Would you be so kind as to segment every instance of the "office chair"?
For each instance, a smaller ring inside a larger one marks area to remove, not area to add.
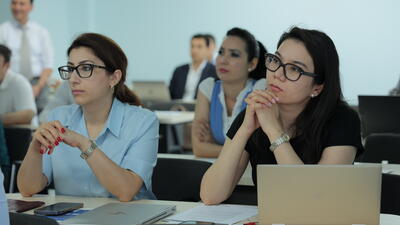
[[[158,158],[158,162],[153,171],[152,184],[153,192],[159,200],[186,201],[198,202],[200,199],[200,186],[203,175],[212,163],[203,161],[186,159]]]
[[[365,138],[369,135],[375,133],[400,133],[400,126],[397,125],[400,123],[400,96],[367,96],[359,95],[358,98],[359,103],[358,108],[361,121],[362,137]]]
[[[366,137],[364,146],[365,150],[364,154],[360,158],[360,162],[380,163],[384,160],[386,160],[390,163],[395,164],[400,164],[400,134],[386,133],[379,133],[375,134],[372,134]]]
[[[22,213],[18,213],[10,212],[9,211],[10,225],[58,225],[60,224],[56,221],[52,219],[48,218],[44,216],[31,215]]]
[[[229,198],[223,202],[221,203],[226,204],[233,204],[252,205],[258,205],[257,202],[257,191],[256,186],[237,185]]]
[[[400,215],[400,191],[399,193],[400,187],[400,175],[388,174],[382,174],[381,198],[381,213]]]
[[[9,193],[13,193],[16,181],[17,170],[17,166],[19,166],[24,158],[29,146],[32,136],[32,131],[30,128],[10,127],[5,127],[4,130],[6,141],[11,163],[11,173],[9,187]]]

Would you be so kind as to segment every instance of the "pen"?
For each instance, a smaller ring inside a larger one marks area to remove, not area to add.
[[[244,223],[244,225],[257,225],[257,222],[246,222],[248,223]]]

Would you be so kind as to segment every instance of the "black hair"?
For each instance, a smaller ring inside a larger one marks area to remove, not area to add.
[[[211,34],[207,33],[203,35],[208,39],[209,43],[214,42],[212,43],[216,43],[215,37]]]
[[[317,97],[311,98],[303,110],[297,118],[295,122],[295,134],[300,140],[304,141],[305,145],[302,149],[298,150],[305,163],[318,163],[322,155],[322,143],[324,136],[324,130],[333,114],[336,107],[341,106],[349,107],[343,98],[340,82],[339,69],[339,58],[334,44],[330,37],[321,31],[304,29],[297,27],[292,27],[289,32],[286,32],[281,36],[277,46],[278,47],[286,40],[291,39],[299,41],[304,44],[313,61],[314,69],[313,73],[317,74],[321,77],[313,79],[315,84],[323,84],[324,86],[321,92]]]
[[[4,58],[4,62],[6,63],[10,62],[11,57],[11,53],[12,54],[10,49],[7,46],[0,44],[0,56],[1,54]]]
[[[258,58],[258,62],[255,69],[253,70],[249,73],[249,77],[254,79],[257,80],[265,77],[266,72],[265,63],[265,55],[267,52],[267,50],[261,42],[257,41],[253,35],[248,31],[244,29],[236,27],[231,29],[227,32],[226,36],[233,36],[238,37],[245,42],[246,47],[246,51],[248,55],[248,62],[249,62],[255,58]]]
[[[202,34],[196,34],[192,36],[191,40],[196,39],[203,39],[205,41],[206,45],[206,47],[209,47],[210,43],[210,41],[208,37],[206,35]]]
[[[265,58],[265,54],[268,53],[267,50],[264,46],[260,41],[256,41],[258,42],[259,55],[258,58],[258,62],[254,70],[253,70],[249,73],[249,77],[254,79],[256,80],[260,79],[265,78],[266,74]]]

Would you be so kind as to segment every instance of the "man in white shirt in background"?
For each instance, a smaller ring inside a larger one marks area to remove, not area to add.
[[[3,174],[0,169],[0,172],[0,210],[0,225],[9,225],[9,217],[8,210],[7,201],[3,184],[4,178]]]
[[[196,99],[197,91],[199,83],[206,78],[211,77],[217,78],[215,66],[208,62],[208,56],[210,41],[205,35],[197,34],[192,37],[191,42],[191,48],[190,52],[192,60],[191,64],[185,64],[177,67],[174,72],[170,82],[169,88],[172,99],[181,99],[189,101]]]
[[[11,69],[16,72],[25,76],[30,81],[39,111],[46,105],[49,93],[47,82],[52,73],[53,55],[53,49],[50,37],[48,31],[38,24],[29,20],[29,14],[32,10],[33,6],[33,0],[11,0],[11,9],[14,19],[10,21],[7,21],[0,25],[0,44],[4,44],[11,49],[13,55],[11,59]]]
[[[14,72],[9,69],[10,63],[11,51],[5,46],[0,44],[0,119],[4,126],[23,124],[31,124],[33,118],[36,113],[36,107],[31,86],[27,79],[23,76]],[[38,125],[34,123],[33,125]]]

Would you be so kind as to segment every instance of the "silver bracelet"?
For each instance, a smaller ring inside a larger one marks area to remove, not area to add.
[[[97,147],[96,143],[92,140],[90,140],[91,144],[89,148],[85,151],[82,151],[82,153],[80,155],[81,158],[85,160],[86,160],[90,157],[93,152]]]
[[[273,142],[271,143],[270,147],[269,147],[272,152],[274,152],[278,146],[284,143],[289,142],[290,138],[290,136],[286,133],[282,133],[280,137]]]

